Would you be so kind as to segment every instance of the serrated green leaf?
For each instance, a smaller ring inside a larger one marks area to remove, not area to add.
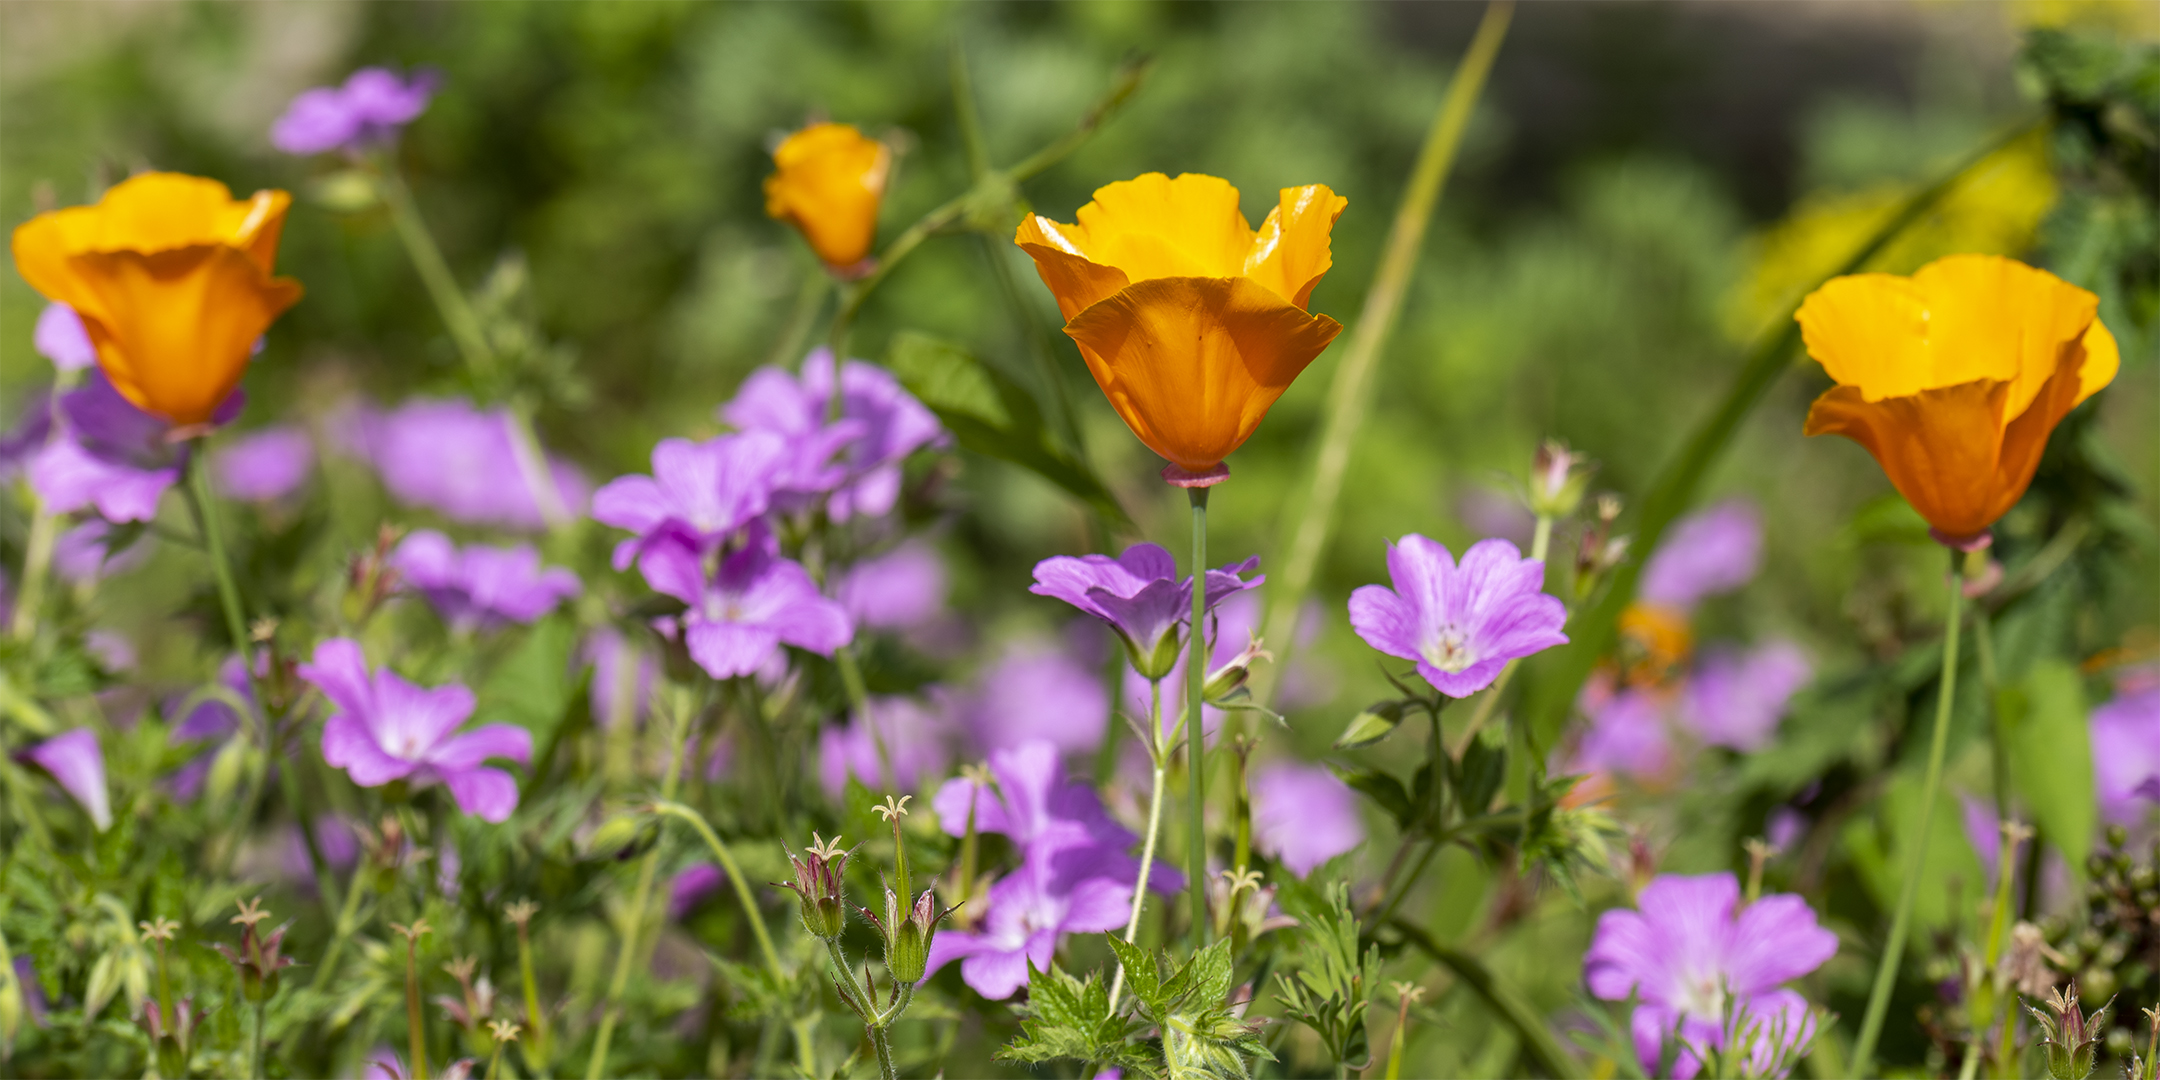
[[[1122,939],[1111,933],[1105,935],[1116,957],[1125,970],[1126,986],[1151,1013],[1158,1015],[1164,1010],[1164,988],[1154,954]]]

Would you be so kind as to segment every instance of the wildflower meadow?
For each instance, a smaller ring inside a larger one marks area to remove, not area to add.
[[[15,271],[0,288],[0,1076],[69,1077],[2105,1077],[2160,1080],[2160,14],[2138,3],[991,3],[74,4],[0,4],[0,186]]]

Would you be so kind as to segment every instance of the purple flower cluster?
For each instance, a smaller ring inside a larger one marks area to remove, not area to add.
[[[578,594],[581,586],[574,572],[558,567],[541,568],[538,552],[529,544],[509,547],[470,545],[460,551],[444,533],[422,529],[405,537],[389,560],[404,586],[421,593],[452,628],[466,631],[504,623],[531,623],[555,608],[562,601]]]
[[[532,751],[531,733],[519,726],[496,723],[457,733],[476,707],[472,692],[458,683],[423,689],[387,670],[370,673],[358,642],[336,637],[318,644],[311,663],[299,665],[298,674],[321,691],[334,708],[324,726],[321,748],[326,763],[345,770],[354,784],[370,788],[405,779],[421,785],[444,783],[462,811],[496,824],[507,819],[518,803],[517,783],[511,775],[483,763],[499,757],[529,764]]]
[[[1742,907],[1738,882],[1730,872],[1698,876],[1660,876],[1640,890],[1636,910],[1614,909],[1601,915],[1585,963],[1585,978],[1592,993],[1605,1000],[1638,999],[1631,1025],[1637,1053],[1646,1071],[1656,1069],[1667,1042],[1677,1045],[1674,1072],[1677,1080],[1688,1080],[1704,1067],[1700,1049],[1726,1049],[1727,1029],[1741,1009],[1747,1013],[1751,1063],[1758,1074],[1768,1068],[1775,1053],[1810,1037],[1814,1026],[1806,1000],[1783,985],[1814,970],[1837,953],[1838,937],[1817,924],[1815,913],[1801,897],[1785,894],[1768,895]],[[1784,1047],[1772,1044],[1773,1026]]]
[[[651,542],[637,562],[650,587],[687,605],[679,629],[691,658],[715,679],[755,674],[775,657],[783,644],[826,655],[851,642],[854,629],[843,607],[823,595],[802,565],[779,556],[768,544],[754,539],[732,553],[703,554],[681,536],[665,535]]]
[[[351,407],[333,425],[333,441],[346,453],[374,467],[388,491],[401,502],[429,508],[459,523],[536,531],[546,526],[540,503],[518,466],[510,416],[503,410],[480,410],[462,399],[415,399],[387,412],[363,405]],[[563,504],[576,513],[582,510],[589,488],[582,474],[570,464],[550,458],[549,475]]]
[[[880,738],[892,764],[894,792],[916,792],[951,765],[954,732],[946,702],[934,698],[930,703],[898,696],[869,698],[869,720],[857,714],[848,725],[826,725],[820,732],[819,780],[825,793],[836,802],[842,801],[850,776],[871,788],[886,789],[878,747]]]
[[[440,79],[435,72],[422,70],[405,78],[378,66],[354,71],[342,86],[313,88],[298,94],[272,126],[270,137],[274,146],[289,154],[310,155],[332,150],[361,151],[391,144],[401,129],[424,112]]]
[[[1393,588],[1369,584],[1354,591],[1349,602],[1350,623],[1367,644],[1388,655],[1416,661],[1419,674],[1445,696],[1464,698],[1490,685],[1509,661],[1564,643],[1565,605],[1542,592],[1544,563],[1524,558],[1512,543],[1496,539],[1481,540],[1466,551],[1459,565],[1445,546],[1414,533],[1388,549],[1388,565]]]
[[[1059,599],[1107,623],[1118,636],[1134,669],[1151,681],[1166,678],[1178,663],[1192,605],[1192,578],[1178,578],[1174,556],[1158,545],[1144,543],[1131,546],[1115,558],[1103,555],[1058,556],[1043,560],[1034,569],[1033,593]],[[1206,572],[1204,606],[1210,612],[1228,597],[1264,584],[1265,576],[1243,577],[1258,567],[1257,555],[1240,563]]]
[[[1760,512],[1746,500],[1734,499],[1715,504],[1680,519],[1645,565],[1637,595],[1640,601],[1685,613],[1705,598],[1740,588],[1755,577],[1762,559],[1763,527]]]
[[[791,514],[821,505],[830,519],[837,522],[857,516],[879,517],[892,511],[900,494],[902,461],[918,449],[944,443],[948,438],[932,412],[909,394],[885,369],[853,359],[841,366],[838,417],[833,419],[834,358],[828,349],[815,350],[805,358],[799,378],[773,366],[755,370],[718,415],[743,432],[762,432],[784,439],[788,450],[771,478],[776,508]]]
[[[636,534],[616,546],[613,558],[616,569],[627,568],[642,554],[661,543],[678,543],[702,557],[767,513],[773,492],[772,477],[787,459],[789,448],[784,440],[760,432],[714,438],[701,443],[678,438],[662,439],[652,451],[653,475],[628,475],[607,483],[593,495],[592,513],[598,521]]]
[[[1022,854],[1021,865],[991,886],[977,927],[941,931],[932,942],[927,969],[933,971],[960,960],[964,982],[988,999],[1007,999],[1027,982],[1029,964],[1046,970],[1063,934],[1108,931],[1122,926],[1129,914],[1140,861],[1129,852],[1137,837],[1111,820],[1089,784],[1066,779],[1055,746],[1038,740],[989,755],[994,788],[964,776],[946,781],[933,802],[941,827],[951,836],[964,836],[971,820],[977,832],[1003,834]],[[1150,870],[1150,889],[1168,894],[1185,888],[1183,876],[1159,862]]]
[[[2133,825],[2149,815],[2160,800],[2160,681],[2147,672],[2138,672],[2121,682],[2116,698],[2092,712],[2090,731],[2096,785],[2102,816],[2110,821]]]
[[[187,449],[172,438],[173,425],[139,409],[119,393],[101,371],[91,371],[82,386],[59,397],[55,427],[28,459],[27,470],[33,488],[52,513],[69,513],[90,508],[111,522],[147,521],[155,517],[160,497],[179,480]],[[245,397],[237,390],[213,416],[213,423],[228,423],[240,410]]]

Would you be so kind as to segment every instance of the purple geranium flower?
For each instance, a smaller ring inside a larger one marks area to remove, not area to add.
[[[359,151],[387,144],[395,140],[400,129],[424,112],[439,80],[438,74],[424,69],[404,78],[382,67],[369,67],[353,72],[341,87],[317,87],[300,93],[271,127],[271,142],[280,150],[300,156],[336,149]]]
[[[333,427],[343,450],[372,464],[388,491],[400,501],[429,508],[462,523],[537,530],[547,526],[541,508],[518,465],[508,412],[477,409],[462,399],[415,399],[384,413],[362,406],[349,409]],[[564,461],[548,458],[549,475],[566,509],[580,513],[589,490],[583,475]]]
[[[954,960],[961,960],[962,979],[986,999],[1001,1000],[1013,996],[1028,980],[1029,965],[1047,971],[1063,934],[1103,932],[1118,929],[1126,923],[1132,899],[1132,884],[1101,877],[1066,883],[1042,860],[1030,856],[1020,867],[990,886],[978,930],[947,929],[937,934],[932,942],[926,971],[933,973]]]
[[[517,784],[510,774],[482,763],[498,757],[529,763],[532,750],[531,734],[522,727],[497,722],[456,734],[476,705],[471,691],[456,683],[434,688],[418,687],[386,669],[371,676],[358,642],[337,637],[318,644],[311,663],[300,665],[298,674],[321,690],[334,709],[324,726],[322,750],[326,763],[345,770],[355,784],[368,788],[407,778],[419,783],[443,782],[462,811],[496,824],[507,819],[518,803]]]
[[[510,548],[471,545],[460,551],[443,533],[422,529],[405,537],[389,560],[405,586],[421,592],[451,626],[466,630],[504,622],[531,623],[552,610],[563,600],[578,594],[581,586],[574,572],[558,567],[541,568],[539,553],[529,544]]]
[[[690,657],[715,679],[752,674],[777,657],[783,643],[827,656],[853,639],[853,627],[843,607],[822,595],[804,567],[754,543],[719,558],[717,572],[708,575],[705,558],[681,537],[672,534],[656,539],[639,558],[639,568],[652,588],[689,605],[681,621]]]
[[[1793,643],[1777,641],[1746,651],[1725,649],[1708,652],[1686,682],[1678,715],[1684,724],[1706,743],[1750,753],[1769,744],[1792,696],[1810,680],[1813,671],[1803,652]]]
[[[1034,741],[989,754],[988,764],[996,783],[987,789],[965,776],[949,779],[931,801],[942,828],[951,836],[964,836],[972,807],[977,832],[1002,834],[1027,853],[1027,859],[1043,862],[1061,888],[1092,877],[1108,877],[1124,883],[1128,894],[1138,875],[1139,860],[1129,852],[1139,838],[1110,818],[1093,788],[1085,782],[1066,779],[1056,748],[1046,741]],[[1150,872],[1149,889],[1166,894],[1180,891],[1185,885],[1182,874],[1158,861]]]
[[[229,496],[246,501],[267,502],[278,500],[295,491],[304,483],[315,462],[314,444],[305,430],[293,425],[276,425],[242,435],[227,442],[212,454],[211,465],[222,489]]]
[[[1613,909],[1601,915],[1585,963],[1585,978],[1593,994],[1608,1001],[1638,997],[1631,1030],[1644,1068],[1655,1069],[1665,1039],[1676,1039],[1681,1047],[1674,1069],[1679,1080],[1694,1076],[1704,1065],[1694,1047],[1725,1048],[1725,1029],[1738,1010],[1744,1007],[1757,1030],[1751,1059],[1758,1069],[1767,1067],[1775,1048],[1770,1043],[1770,1026],[1780,1023],[1787,1048],[1807,1037],[1814,1025],[1804,998],[1781,985],[1815,970],[1837,952],[1837,935],[1819,926],[1814,912],[1802,898],[1788,894],[1767,895],[1742,908],[1737,880],[1730,872],[1698,876],[1660,875],[1640,891],[1637,910]]]
[[[41,311],[34,330],[34,349],[49,360],[60,371],[86,370],[97,362],[96,351],[78,314],[67,304],[52,302]]]
[[[707,898],[717,892],[726,880],[725,872],[716,865],[709,863],[697,863],[678,871],[670,881],[669,917],[678,922],[688,915]]]
[[[930,545],[919,541],[906,543],[885,554],[859,562],[838,577],[833,589],[834,595],[860,626],[876,629],[902,630],[926,623],[943,611],[947,586],[944,562]]]
[[[75,729],[50,738],[30,748],[22,755],[48,772],[90,817],[100,833],[111,825],[112,817],[103,755],[95,733],[88,729]]]
[[[1321,864],[1362,844],[1366,836],[1355,793],[1328,768],[1291,762],[1277,762],[1261,766],[1250,778],[1253,843],[1301,878]]]
[[[800,379],[775,366],[758,368],[719,412],[722,419],[742,430],[771,432],[791,443],[790,465],[776,486],[802,508],[824,495],[827,514],[836,521],[887,514],[897,502],[902,477],[900,463],[915,450],[945,441],[946,435],[933,414],[880,366],[849,360],[840,374],[841,399],[837,422],[828,422],[833,383],[833,358],[830,350],[818,349],[805,358]]]
[[[1651,779],[1666,773],[1672,764],[1673,750],[1662,707],[1653,690],[1637,687],[1614,689],[1608,678],[1598,678],[1585,685],[1577,706],[1589,721],[1565,767],[1568,772],[1603,773]]]
[[[1686,612],[1707,596],[1738,589],[1754,577],[1760,567],[1763,532],[1760,512],[1747,501],[1733,498],[1679,519],[1644,567],[1638,596],[1641,601]]]
[[[1566,642],[1564,604],[1542,592],[1544,563],[1522,558],[1516,546],[1504,540],[1486,538],[1466,551],[1458,567],[1447,547],[1414,533],[1388,549],[1388,563],[1393,589],[1376,585],[1360,586],[1349,599],[1349,614],[1354,629],[1370,646],[1389,655],[1417,661],[1418,673],[1444,695],[1464,698],[1490,685],[1509,661]]]
[[[984,674],[966,709],[966,721],[976,747],[992,752],[1037,740],[1047,741],[1060,753],[1092,753],[1101,744],[1109,723],[1111,704],[1099,670],[1078,663],[1065,651],[1035,640],[1024,639],[1011,643]]]
[[[137,408],[115,389],[101,371],[91,372],[84,385],[59,399],[60,428],[28,461],[31,484],[52,513],[68,513],[91,506],[110,522],[147,521],[154,517],[161,494],[178,481],[187,451],[171,439],[172,424]],[[221,425],[236,416],[245,397],[237,390],[219,409],[211,422]]]
[[[2089,728],[2098,798],[2103,817],[2112,822],[2135,823],[2150,812],[2154,803],[2160,803],[2160,685],[2121,689],[2113,700],[2093,711]]]
[[[1180,656],[1181,628],[1191,619],[1191,578],[1178,579],[1174,557],[1159,545],[1144,543],[1129,547],[1115,559],[1105,555],[1057,556],[1042,561],[1035,566],[1032,593],[1060,599],[1108,623],[1120,638],[1135,669],[1151,679],[1165,678]],[[1211,611],[1228,596],[1264,584],[1264,574],[1247,580],[1242,576],[1258,568],[1256,556],[1206,574],[1205,606]]]
[[[868,703],[875,731],[882,737],[892,765],[897,793],[913,792],[945,770],[951,760],[952,721],[934,698],[930,705],[909,697],[872,697]],[[826,725],[820,733],[819,779],[825,794],[837,802],[844,796],[847,781],[851,776],[872,789],[883,790],[882,765],[871,730],[858,715],[850,725]]]
[[[117,539],[114,527],[104,520],[93,518],[66,531],[56,538],[52,566],[63,579],[79,583],[93,583],[103,578],[127,572],[140,566],[150,557],[151,547],[142,533],[121,550],[113,551],[111,545]]]
[[[756,432],[716,438],[700,443],[678,438],[662,439],[652,451],[653,476],[632,475],[616,478],[594,494],[592,512],[597,521],[638,534],[616,545],[614,567],[624,570],[650,545],[663,537],[680,537],[701,553],[709,551],[767,511],[778,474],[786,465],[791,447],[777,436]]]
[[[584,645],[583,656],[594,668],[590,687],[591,705],[596,724],[603,730],[613,730],[642,718],[648,710],[658,666],[649,652],[634,645],[623,634],[611,627],[601,627],[593,632]]]

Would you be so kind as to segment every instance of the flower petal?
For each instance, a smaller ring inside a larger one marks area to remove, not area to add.
[[[1811,972],[1833,957],[1838,950],[1838,936],[1818,924],[1815,912],[1801,897],[1789,894],[1765,895],[1741,910],[1731,936],[1732,944],[1722,967],[1734,995],[1760,994]]]
[[[1936,529],[1953,537],[1976,535],[1986,529],[2021,496],[2031,474],[2029,468],[2014,490],[2005,491],[1997,475],[2004,434],[2000,419],[2011,385],[2005,381],[1984,380],[1869,402],[1858,387],[1834,386],[1811,405],[1805,428],[1806,435],[1843,434],[1866,448],[1907,502]]]
[[[515,780],[506,772],[493,768],[475,768],[443,773],[443,780],[462,811],[491,823],[499,823],[507,819],[517,806],[518,792]]]
[[[781,645],[778,635],[767,628],[737,623],[721,623],[706,621],[693,615],[687,627],[687,646],[692,659],[714,678],[721,679],[755,673]]]
[[[375,696],[364,656],[358,642],[348,638],[331,638],[318,644],[310,662],[298,665],[297,674],[318,688],[340,712],[362,718],[375,711]]]
[[[339,712],[325,721],[321,749],[325,762],[333,767],[346,770],[353,783],[363,787],[377,786],[409,776],[420,767],[419,762],[390,756],[377,742],[375,735],[360,716]]]
[[[77,309],[100,356],[100,365],[123,396],[144,410],[181,424],[206,422],[235,388],[251,357],[253,346],[273,321],[301,298],[302,287],[290,278],[271,278],[267,270],[242,250],[220,244],[200,244],[165,251],[93,251],[70,255],[65,266],[79,286]]]
[[[1323,184],[1281,189],[1278,206],[1269,213],[1254,237],[1243,266],[1243,274],[1303,311],[1308,308],[1310,293],[1331,266],[1330,229],[1346,207],[1348,201]]]
[[[764,181],[767,214],[797,226],[821,260],[831,267],[849,267],[866,258],[874,241],[879,205],[890,169],[891,152],[884,144],[864,136],[852,125],[820,122],[791,135],[774,151],[776,171]]]
[[[365,718],[378,745],[390,755],[412,761],[424,761],[447,736],[469,718],[475,706],[474,694],[463,685],[452,684],[431,688],[421,687],[388,670],[377,673],[374,682],[376,709]]]
[[[441,742],[426,757],[426,762],[446,772],[474,768],[487,759],[502,758],[529,765],[532,754],[532,735],[527,729],[513,724],[493,723],[460,733]]]

